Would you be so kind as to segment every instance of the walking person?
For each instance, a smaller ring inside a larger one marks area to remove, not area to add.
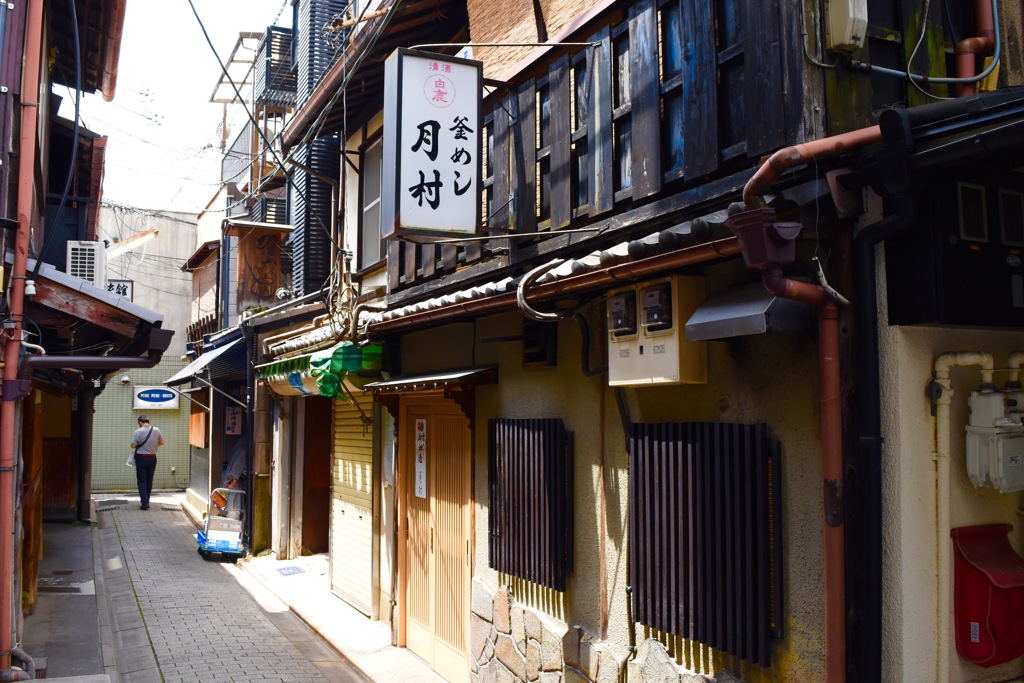
[[[141,510],[148,510],[157,461],[156,455],[159,447],[165,444],[159,428],[151,425],[148,417],[141,414],[138,418],[139,428],[134,432],[130,446],[135,450],[135,465]]]

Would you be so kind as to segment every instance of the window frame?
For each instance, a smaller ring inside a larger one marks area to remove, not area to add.
[[[357,272],[363,272],[376,268],[387,259],[387,242],[382,238],[380,220],[378,219],[377,231],[379,239],[379,249],[376,260],[368,263],[365,259],[364,236],[366,230],[365,218],[368,207],[365,201],[366,179],[366,160],[368,152],[374,149],[378,150],[379,156],[378,168],[380,172],[377,185],[377,195],[375,203],[379,208],[382,202],[383,182],[383,131],[381,130],[366,138],[359,148],[359,167],[358,196],[359,210],[357,230]],[[378,218],[380,213],[378,209]]]

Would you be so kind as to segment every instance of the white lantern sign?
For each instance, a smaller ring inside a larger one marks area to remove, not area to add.
[[[388,58],[385,68],[384,140],[383,145],[382,236],[426,242],[433,237],[461,237],[475,234],[480,223],[481,123],[482,63],[475,61],[399,48]]]

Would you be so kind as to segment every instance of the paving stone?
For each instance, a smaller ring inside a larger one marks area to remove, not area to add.
[[[510,636],[502,634],[498,636],[498,639],[495,645],[495,653],[497,660],[506,666],[518,680],[522,681],[526,679],[526,665],[525,660],[516,648]]]
[[[525,628],[527,637],[540,641],[542,637],[542,628],[540,620],[536,613],[532,610],[524,609],[524,616]]]
[[[509,634],[511,631],[511,621],[510,608],[511,598],[508,586],[502,586],[495,595],[493,603],[493,624],[495,629],[500,633]]]
[[[472,613],[489,622],[493,622],[493,609],[494,595],[486,585],[481,580],[474,578],[472,584]]]
[[[144,512],[124,508],[100,513],[100,540],[102,573],[107,586],[113,645],[122,683],[165,683],[279,681],[295,683],[363,680],[292,613],[271,613],[264,610],[231,573],[238,571],[215,561],[206,561],[197,554],[193,526],[183,512],[163,509]]]
[[[580,660],[580,640],[581,630],[577,625],[570,628],[562,638],[562,654],[563,660],[568,667],[579,668]]]
[[[541,666],[541,647],[537,640],[530,639],[527,644],[526,653],[526,663],[527,677],[529,681],[537,680]]]
[[[521,653],[525,654],[526,650],[526,635],[523,608],[518,604],[511,605],[511,634],[514,642]]]

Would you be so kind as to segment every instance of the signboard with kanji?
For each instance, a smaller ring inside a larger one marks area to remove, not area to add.
[[[480,220],[482,62],[399,48],[388,58],[385,68],[385,88],[382,203],[382,236],[427,242],[433,237],[459,237],[476,234]]]
[[[122,280],[110,279],[107,283],[107,291],[127,299],[133,302],[133,280]]]

